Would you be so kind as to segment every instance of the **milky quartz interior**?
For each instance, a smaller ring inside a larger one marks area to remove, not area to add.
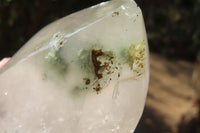
[[[133,132],[142,114],[149,82],[149,57],[147,39],[141,11],[134,1],[130,0],[113,0],[89,8],[73,14],[58,20],[45,27],[34,36],[22,47],[5,67],[1,70],[0,79],[0,133],[113,133],[128,133]]]

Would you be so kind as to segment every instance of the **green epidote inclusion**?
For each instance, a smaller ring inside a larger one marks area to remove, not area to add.
[[[122,48],[122,50],[120,52],[120,58],[122,63],[127,64],[129,65],[130,69],[134,72],[136,76],[134,77],[138,78],[138,77],[143,74],[145,69],[144,68],[146,64],[145,65],[146,55],[146,47],[144,39],[143,41],[142,39],[141,43],[138,44],[134,44],[134,43],[130,45],[130,46],[126,48]]]
[[[64,60],[60,53],[61,49],[64,45],[64,35],[61,33],[56,33],[53,37],[49,44],[50,46],[51,44],[51,47],[48,53],[45,57],[45,58],[48,62],[52,68],[56,68],[54,70],[60,74],[65,74],[65,71],[66,73],[68,67],[68,63]]]
[[[80,53],[79,51],[79,61],[78,61],[82,70],[85,71],[85,76],[83,79],[84,82],[86,87],[84,88],[89,89],[91,89],[90,88],[94,90],[98,93],[99,93],[101,89],[105,87],[109,83],[113,76],[111,75],[116,74],[116,71],[118,68],[117,69],[115,62],[116,64],[116,57],[113,53],[112,51],[107,51],[102,48],[95,48],[95,46],[90,49],[82,49]],[[88,76],[89,74],[89,78]]]
[[[86,94],[86,89],[84,89],[84,88],[79,86],[75,86],[71,91],[70,89],[70,93],[73,98],[78,98],[82,96],[84,95],[82,94]]]
[[[131,69],[136,73],[136,76],[139,76],[143,74],[145,69],[144,70],[145,65],[146,53],[146,49],[144,39],[140,44],[134,45],[134,44],[129,47],[128,53],[129,57],[128,58]]]
[[[111,50],[105,50],[104,48],[91,45],[91,48],[83,49],[81,49],[77,51],[77,55],[78,59],[77,64],[79,66],[83,73],[82,81],[82,85],[78,85],[74,87],[71,91],[72,96],[73,95],[80,95],[85,92],[85,90],[93,89],[95,91],[99,94],[101,90],[107,86],[113,79],[116,80],[120,78],[121,74],[122,64],[128,64],[128,65],[133,72],[134,72],[136,77],[137,77],[141,76],[144,72],[145,60],[146,57],[145,52],[145,44],[144,40],[139,44],[131,44],[129,47],[122,49],[119,55],[121,57],[115,56],[118,55]],[[64,40],[63,35],[60,33],[55,35],[54,34],[53,38],[54,43],[45,58],[47,59],[49,65],[55,70],[61,74],[65,74],[67,70],[69,64],[63,59],[60,53],[60,51],[62,48],[64,44]]]

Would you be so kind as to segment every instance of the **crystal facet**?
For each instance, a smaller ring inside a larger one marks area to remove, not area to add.
[[[149,57],[147,39],[141,11],[134,1],[130,0],[112,0],[114,1],[105,2],[73,14],[56,21],[41,30],[26,43],[1,71],[0,80],[0,132],[3,133],[112,133],[128,133],[134,131],[143,110],[149,81]]]

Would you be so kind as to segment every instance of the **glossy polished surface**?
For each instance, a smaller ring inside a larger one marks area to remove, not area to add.
[[[5,133],[112,133],[128,133],[134,130],[142,114],[149,82],[149,58],[148,47],[145,28],[141,11],[134,1],[130,0],[112,0],[114,1],[105,2],[63,18],[47,26],[40,31],[29,41],[24,46],[1,71],[0,78],[0,132]]]

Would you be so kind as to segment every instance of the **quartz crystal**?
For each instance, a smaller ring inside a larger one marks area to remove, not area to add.
[[[113,0],[96,5],[60,19],[52,23],[45,27],[34,36],[16,53],[5,67],[1,70],[0,79],[0,133],[113,133],[128,133],[133,132],[142,114],[149,82],[149,58],[148,47],[145,28],[141,11],[134,1],[130,0]]]

